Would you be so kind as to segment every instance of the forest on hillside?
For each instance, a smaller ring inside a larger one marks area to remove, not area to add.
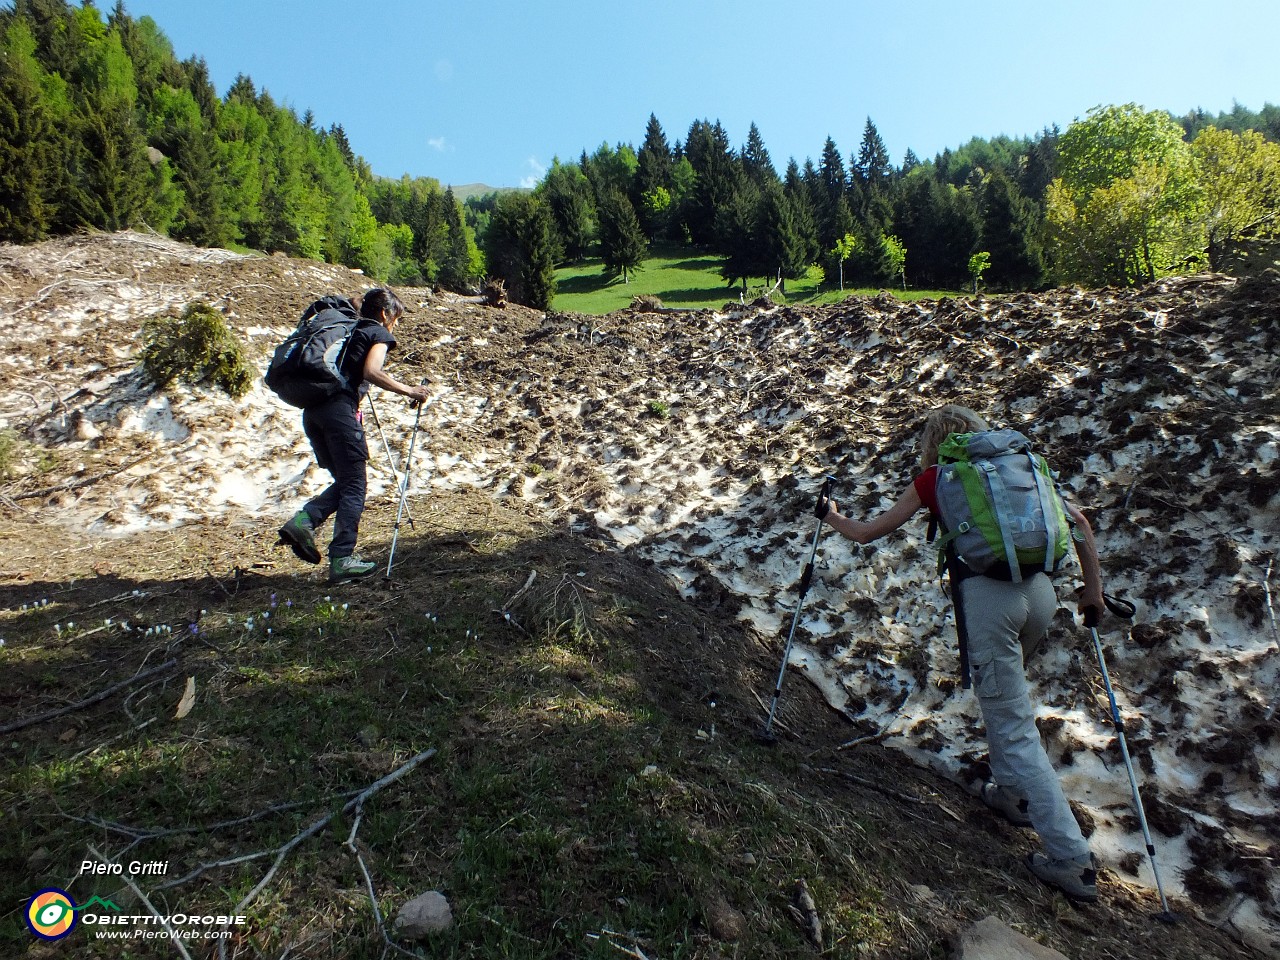
[[[85,229],[148,228],[194,244],[280,252],[357,267],[378,281],[469,290],[486,276],[502,280],[511,300],[546,309],[554,299],[556,266],[599,257],[606,276],[626,278],[642,266],[653,244],[709,251],[720,257],[726,285],[758,279],[778,288],[820,266],[829,284],[1028,290],[1064,283],[1128,285],[1200,270],[1251,272],[1274,262],[1280,219],[1280,107],[1178,117],[1132,105],[1097,107],[1065,130],[1047,129],[1032,137],[978,139],[924,161],[910,151],[894,166],[870,117],[857,148],[844,154],[829,135],[816,161],[790,158],[780,174],[755,123],[739,148],[719,121],[698,120],[674,143],[651,114],[641,145],[605,143],[571,163],[555,162],[537,188],[459,199],[431,177],[380,178],[354,150],[340,123],[323,130],[241,74],[220,98],[200,57],[180,61],[154,19],[132,18],[119,0],[107,17],[89,1],[76,7],[63,0],[15,0],[0,13],[0,240],[22,243]]]

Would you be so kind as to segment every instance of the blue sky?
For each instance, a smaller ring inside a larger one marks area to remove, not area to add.
[[[1063,0],[915,0],[825,0],[369,0],[124,0],[132,17],[151,16],[173,43],[177,57],[204,56],[220,96],[240,72],[301,114],[310,108],[320,126],[342,123],[354,148],[382,176],[431,176],[446,184],[532,185],[556,156],[569,161],[605,142],[641,144],[650,112],[656,114],[670,142],[683,139],[693,120],[720,120],[738,148],[754,120],[780,173],[790,157],[817,160],[829,135],[846,158],[856,154],[868,116],[874,121],[896,165],[910,147],[922,160],[978,137],[1034,135],[1047,125],[1065,128],[1095,105],[1136,102],[1150,109],[1228,111],[1236,101],[1253,110],[1280,101],[1279,0]]]

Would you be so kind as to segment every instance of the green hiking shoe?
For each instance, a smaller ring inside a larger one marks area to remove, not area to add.
[[[377,564],[354,556],[331,558],[329,583],[342,583],[365,578],[374,573],[377,568]]]
[[[315,544],[313,524],[305,511],[299,511],[283,526],[279,529],[280,542],[289,546],[298,557],[308,563],[317,564],[321,563],[321,556]]]

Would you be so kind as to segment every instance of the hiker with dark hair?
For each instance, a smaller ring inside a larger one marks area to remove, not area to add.
[[[365,503],[368,450],[358,407],[370,383],[407,397],[418,404],[430,398],[427,385],[408,386],[382,369],[388,353],[396,344],[394,331],[406,308],[390,289],[372,289],[360,299],[359,321],[345,343],[339,366],[347,385],[331,397],[303,411],[302,423],[319,465],[333,476],[333,484],[309,501],[278,532],[299,558],[316,565],[322,559],[315,540],[315,529],[331,516],[335,516],[333,535],[329,548],[330,582],[338,583],[372,575],[377,565],[355,555],[359,524]]]
[[[1095,862],[1040,739],[1024,664],[1044,638],[1058,602],[1046,569],[1050,564],[995,563],[982,574],[969,568],[949,542],[954,533],[947,530],[945,553],[961,644],[962,674],[970,674],[986,727],[993,781],[984,785],[981,794],[984,803],[1017,826],[1034,826],[1046,850],[1032,855],[1026,863],[1035,876],[1075,900],[1091,901],[1097,898]],[[939,450],[973,437],[1003,439],[1011,435],[1026,443],[1024,437],[1012,431],[991,432],[986,421],[971,409],[949,404],[928,415],[921,438],[921,472],[892,507],[865,523],[841,514],[833,501],[820,504],[818,513],[836,530],[863,545],[895,531],[925,506],[935,521],[944,519],[939,497],[946,495],[939,483]],[[1099,561],[1091,528],[1079,509],[1057,498],[1075,526],[1074,543],[1085,583],[1078,610],[1101,612],[1104,604]]]

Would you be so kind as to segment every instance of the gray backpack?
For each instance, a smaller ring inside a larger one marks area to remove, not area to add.
[[[950,435],[939,447],[936,494],[944,535],[938,543],[940,569],[944,562],[948,545],[970,570],[982,574],[1007,571],[1011,580],[1021,582],[1023,569],[1035,566],[1052,573],[1069,550],[1070,536],[1066,514],[1051,471],[1044,459],[1031,451],[1029,439],[1013,429]]]

